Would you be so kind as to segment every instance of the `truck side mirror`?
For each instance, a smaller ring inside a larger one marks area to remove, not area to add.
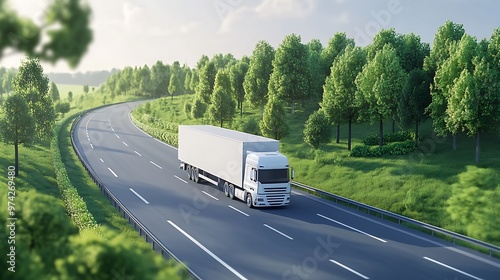
[[[294,169],[292,169],[291,174],[291,178],[293,181],[294,177]]]

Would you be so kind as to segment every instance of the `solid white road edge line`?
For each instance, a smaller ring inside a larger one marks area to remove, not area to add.
[[[161,169],[162,169],[162,167],[152,161],[150,161],[150,163]]]
[[[86,131],[88,131],[88,124],[95,114],[91,114],[89,118],[86,123],[85,128]]]
[[[316,214],[319,216],[330,221],[338,224],[343,226],[360,233],[370,237],[379,241],[385,243],[388,242],[380,238],[374,236],[365,232],[355,228],[342,223],[325,216],[320,214]]]
[[[142,156],[141,154],[136,151],[134,151],[137,155]]]
[[[230,205],[228,205],[230,208],[248,217],[250,215]]]
[[[134,193],[137,197],[141,199],[144,203],[149,204],[149,202],[140,195],[134,190],[131,188],[129,188],[130,191]]]
[[[370,278],[350,268],[334,260],[330,259],[330,263],[331,262],[351,272],[355,274],[364,279],[370,279]]]
[[[264,224],[264,226],[274,231],[291,240],[293,240],[293,238],[287,235],[272,227],[266,224]]]
[[[183,182],[187,184],[188,182],[179,177],[175,175],[174,176],[174,177]]]
[[[216,200],[220,200],[219,199],[212,195],[204,191],[201,192],[208,196]]]
[[[112,169],[108,167],[108,170],[116,177],[118,177],[114,171]]]
[[[244,280],[248,279],[246,278],[233,268],[230,266],[216,255],[209,250],[205,247],[199,242],[179,227],[174,223],[172,221],[168,220],[167,222],[171,225],[186,237],[201,249],[225,267],[239,278],[243,280]]]
[[[435,260],[427,257],[423,257],[423,258],[436,264],[440,265],[444,267],[452,270],[467,276],[474,279],[479,280],[484,280],[481,278],[479,278],[473,275],[469,274],[465,272],[450,266]]]

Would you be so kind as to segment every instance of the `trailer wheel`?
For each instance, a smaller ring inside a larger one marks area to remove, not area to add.
[[[229,197],[230,199],[234,199],[235,191],[234,187],[231,183],[229,186]]]
[[[187,170],[188,180],[192,180],[191,166],[189,164],[186,169]]]
[[[198,168],[194,168],[193,176],[193,180],[197,183],[201,182],[200,181],[199,176],[199,170]]]
[[[225,182],[224,185],[224,193],[226,197],[229,197],[229,186],[227,182]]]
[[[253,207],[252,198],[252,197],[250,193],[247,193],[246,198],[246,203],[249,208],[252,208]]]

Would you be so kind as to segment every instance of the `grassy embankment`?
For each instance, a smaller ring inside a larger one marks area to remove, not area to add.
[[[73,95],[72,109],[64,118],[58,116],[57,126],[60,126],[60,132],[56,141],[60,152],[64,170],[61,170],[61,166],[55,166],[53,156],[56,151],[52,149],[49,142],[40,143],[29,147],[19,146],[19,175],[15,180],[17,194],[32,190],[55,197],[64,208],[65,202],[58,185],[57,172],[67,173],[70,183],[70,187],[76,188],[79,196],[83,199],[88,210],[94,218],[98,225],[105,226],[125,235],[129,243],[141,248],[152,248],[144,240],[101,193],[99,189],[86,172],[72,148],[69,136],[69,131],[73,120],[84,110],[105,104],[139,99],[135,97],[128,97],[122,96],[112,99],[108,96],[96,96],[92,92],[80,99],[84,94],[82,85],[68,85],[62,86],[58,85],[59,90],[67,91],[65,95],[61,92],[61,99],[67,98],[67,92],[72,91]],[[4,170],[4,176],[0,176],[0,185],[7,185],[7,167],[14,165],[14,146],[0,143],[0,165]]]
[[[295,113],[289,116],[290,134],[281,140],[281,151],[288,156],[291,166],[295,171],[295,180],[329,192],[353,199],[367,204],[397,213],[434,225],[458,232],[465,232],[454,224],[446,210],[446,202],[451,194],[451,185],[457,181],[456,175],[464,171],[467,165],[474,165],[475,141],[465,135],[458,135],[458,150],[452,151],[452,138],[438,138],[433,135],[430,120],[421,125],[420,129],[423,139],[420,150],[412,155],[396,156],[385,156],[378,158],[351,158],[347,149],[347,126],[342,126],[340,143],[335,143],[335,128],[332,126],[332,140],[315,151],[303,141],[303,127],[310,113],[316,109],[312,104],[303,109],[299,106]],[[206,120],[195,120],[188,118],[184,110],[184,104],[191,101],[192,96],[181,96],[171,101],[167,98],[151,102],[149,111],[143,106],[134,111],[134,117],[140,121],[144,113],[170,123],[186,124],[206,123]],[[482,146],[480,167],[489,167],[500,173],[500,152],[498,148],[499,136],[484,135],[481,140]],[[378,134],[378,125],[356,124],[352,128],[353,146],[360,145],[365,137]],[[252,109],[247,106],[244,111],[243,120],[253,119],[260,121],[260,110]],[[391,132],[391,122],[385,122],[384,132]],[[238,126],[239,115],[233,123],[233,129]]]

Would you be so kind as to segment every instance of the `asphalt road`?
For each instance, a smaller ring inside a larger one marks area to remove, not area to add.
[[[179,169],[177,150],[144,133],[131,122],[129,114],[137,102],[106,107],[90,112],[82,118],[75,130],[75,144],[93,170],[116,197],[170,250],[203,279],[421,279],[500,279],[500,261],[392,223],[380,220],[298,191],[293,191],[291,205],[281,208],[248,208],[244,202],[227,198],[211,184],[198,184],[187,180],[185,172]]]

